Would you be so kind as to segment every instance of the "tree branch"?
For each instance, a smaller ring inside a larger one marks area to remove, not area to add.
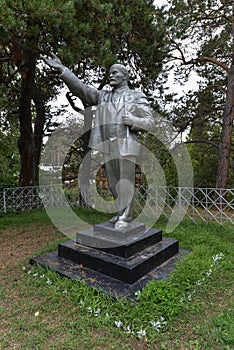
[[[211,85],[207,85],[204,89],[204,90],[202,91],[211,89],[216,88],[220,90],[222,90],[226,93],[227,90],[226,87],[223,86],[218,84],[209,84]]]
[[[230,68],[222,62],[221,62],[214,58],[205,56],[202,56],[195,59],[190,59],[192,60],[186,61],[186,60],[181,49],[177,47],[177,48],[181,55],[181,58],[175,57],[175,59],[179,59],[182,60],[183,64],[186,65],[195,64],[199,62],[205,61],[211,63],[224,69],[229,76],[230,72]]]
[[[202,56],[195,59],[192,59],[188,61],[187,62],[183,51],[180,46],[180,45],[173,40],[171,38],[172,43],[176,46],[175,47],[179,52],[181,56],[180,58],[178,57],[173,57],[172,55],[172,58],[177,59],[182,61],[184,65],[195,64],[199,62],[205,61],[213,64],[220,67],[225,70],[228,75],[230,74],[230,68],[225,64],[214,58],[205,56]]]
[[[82,109],[76,106],[72,98],[72,96],[73,96],[71,92],[67,92],[66,94],[66,98],[67,98],[71,106],[76,112],[80,112]]]
[[[204,143],[209,144],[217,148],[219,147],[219,144],[218,143],[214,141],[204,140],[189,140],[191,141],[187,141],[183,142],[186,144],[197,143]]]
[[[230,68],[224,64],[224,63],[217,60],[211,57],[203,56],[200,57],[196,60],[201,61],[205,61],[215,64],[215,65],[220,67],[224,69],[227,73],[229,76],[230,72]]]

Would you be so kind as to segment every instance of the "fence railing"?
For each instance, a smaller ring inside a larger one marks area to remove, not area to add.
[[[230,223],[234,226],[234,189],[197,188],[179,187],[161,187],[149,188],[142,186],[138,186],[135,192],[135,211],[138,214],[147,210],[152,215],[160,212],[169,219],[176,207],[178,215],[185,215],[195,222],[198,218],[206,222],[212,220],[220,224]],[[67,188],[63,188],[59,185],[42,186],[6,188],[0,193],[0,212],[5,213],[9,211],[17,212],[18,211],[29,210],[47,207],[81,206],[85,203],[97,209],[105,212],[112,204],[113,200],[109,191],[98,188],[90,187],[81,193],[77,187]]]

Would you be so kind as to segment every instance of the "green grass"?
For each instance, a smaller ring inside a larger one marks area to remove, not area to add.
[[[11,228],[28,225],[34,223],[34,221],[38,227],[41,224],[50,224],[50,220],[46,213],[46,211],[42,210],[34,210],[30,212],[27,211],[23,212],[12,213],[6,214],[0,214],[0,229]]]
[[[233,286],[234,274],[233,270],[234,232],[230,227],[222,227],[215,224],[193,223],[185,220],[169,236],[179,239],[180,246],[191,251],[177,265],[169,280],[149,283],[137,297],[137,303],[121,299],[114,299],[94,289],[89,288],[84,282],[62,278],[55,273],[39,266],[33,267],[27,264],[29,257],[25,256],[19,263],[8,266],[4,271],[1,291],[3,324],[1,335],[0,349],[38,349],[42,350],[63,349],[160,349],[188,349],[227,350],[234,349],[234,309]],[[16,237],[17,232],[38,232],[38,236],[46,228],[49,232],[55,230],[43,210],[34,212],[3,216],[0,220],[0,238]],[[106,217],[94,211],[81,210],[79,215],[90,223],[103,221]],[[41,246],[34,253],[53,249],[59,240],[65,240],[58,233],[46,247]],[[162,220],[157,223],[157,228],[165,228],[166,222]]]

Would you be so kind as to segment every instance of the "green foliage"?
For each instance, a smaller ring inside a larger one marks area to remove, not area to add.
[[[13,92],[11,101],[7,101],[7,97],[4,89],[0,89],[2,94],[0,98],[0,103],[2,106],[0,117],[0,188],[7,187],[13,187],[16,185],[19,173],[19,154],[17,146],[18,136],[19,134],[18,129],[18,125],[15,114],[14,107],[15,109],[14,96],[14,90]],[[10,110],[8,112],[6,106],[9,102],[10,106]]]
[[[180,301],[183,296],[183,292],[180,287],[170,281],[159,281],[157,282],[153,281],[148,283],[138,298],[140,302],[145,309],[152,310],[150,311],[159,317],[163,315],[168,319],[170,319],[174,317],[180,312],[183,307],[180,302]]]
[[[165,35],[166,29],[166,22],[163,11],[159,10],[156,17],[153,1],[104,1],[79,1],[74,1],[75,13],[75,20],[77,24],[77,31],[74,36],[75,42],[68,42],[63,46],[60,47],[61,53],[65,59],[69,58],[69,62],[76,65],[77,73],[90,82],[91,79],[102,87],[107,81],[107,70],[111,65],[117,61],[129,65],[131,72],[130,84],[133,86],[141,86],[147,91],[155,88],[156,79],[162,68],[162,62],[169,50],[167,39]],[[95,71],[95,76],[90,74],[91,69]],[[82,50],[77,50],[78,45]],[[71,52],[68,57],[67,52]]]
[[[229,306],[231,307],[227,309],[226,309],[221,313],[216,316],[213,321],[215,331],[216,335],[221,341],[230,345],[234,343],[234,304]]]
[[[222,170],[226,159],[232,159],[234,154],[224,154],[226,149],[229,149],[232,140],[231,127],[228,132],[224,127],[226,118],[231,118],[226,112],[231,108],[227,99],[228,79],[228,71],[232,64],[233,50],[232,18],[233,4],[232,0],[225,0],[221,2],[206,0],[187,1],[173,0],[169,10],[173,25],[169,28],[172,47],[176,50],[172,53],[172,60],[176,57],[179,63],[176,70],[176,77],[178,81],[187,81],[192,70],[198,75],[199,83],[198,91],[191,91],[177,102],[177,106],[171,114],[171,119],[179,131],[190,131],[188,142],[195,142],[189,148],[193,160],[195,177],[195,186],[205,187],[210,186],[214,187],[216,183],[225,183],[227,176]],[[233,182],[231,174],[232,170],[230,164],[229,171],[228,185],[232,188]],[[190,50],[186,50],[189,45]]]
[[[131,86],[139,86],[148,92],[153,90],[158,76],[162,68],[162,63],[168,52],[169,48],[166,36],[166,20],[163,10],[155,10],[152,0],[116,1],[107,1],[95,0],[81,1],[77,0],[71,1],[56,0],[51,2],[34,0],[27,2],[19,0],[3,0],[0,18],[0,43],[1,65],[2,74],[0,80],[7,100],[13,100],[13,88],[16,92],[14,96],[20,122],[20,144],[25,146],[20,148],[21,166],[26,167],[27,162],[26,158],[30,150],[35,155],[31,165],[24,170],[24,174],[29,174],[33,168],[32,178],[29,177],[27,185],[34,183],[37,179],[37,171],[43,133],[50,131],[52,114],[46,104],[59,92],[60,84],[56,75],[42,64],[36,69],[37,62],[41,63],[40,54],[46,55],[54,52],[61,56],[63,62],[71,68],[87,83],[96,84],[102,88],[107,82],[107,70],[113,62],[119,61],[129,65],[131,70]],[[41,140],[37,144],[33,142],[34,137]],[[9,112],[10,104],[6,104],[5,110]],[[33,125],[38,126],[38,130],[34,130]],[[31,103],[33,99],[35,106]]]
[[[17,136],[12,133],[13,134],[4,134],[6,133],[0,131],[0,188],[9,187],[13,187],[16,185],[19,173],[19,155],[17,151]]]
[[[215,187],[218,162],[218,147],[221,131],[216,119],[216,111],[212,111],[211,105],[214,104],[214,99],[209,90],[199,95],[197,110],[191,126],[191,130],[187,140],[192,143],[188,145],[188,148],[192,159],[194,172],[194,187]]]
[[[164,144],[161,142],[154,136],[150,134],[146,134],[143,141],[144,146],[152,152],[155,156],[155,157],[159,162],[162,167],[165,178],[166,184],[164,185],[168,186],[177,187],[178,185],[178,179],[176,166],[173,159],[170,148],[166,146],[172,141],[167,142],[169,143],[168,144]],[[153,177],[154,175],[155,178],[155,173],[157,173],[158,169],[151,166],[151,171]],[[169,140],[173,139],[173,135],[168,134],[168,138]],[[165,129],[163,132],[166,133]]]
[[[34,210],[30,212],[30,216],[28,212],[23,212],[11,214],[5,214],[5,213],[1,215],[0,226],[0,230],[4,230],[8,228],[8,227],[17,228],[18,226],[25,227],[29,226],[29,225],[33,226],[34,223],[37,226],[43,225],[43,224],[51,228],[52,225],[49,218],[48,217],[46,211],[38,210]]]

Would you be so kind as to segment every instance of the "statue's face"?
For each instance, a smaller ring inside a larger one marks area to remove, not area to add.
[[[110,86],[116,88],[126,85],[127,82],[126,77],[126,76],[117,66],[113,65],[110,69],[109,76],[109,82]]]

